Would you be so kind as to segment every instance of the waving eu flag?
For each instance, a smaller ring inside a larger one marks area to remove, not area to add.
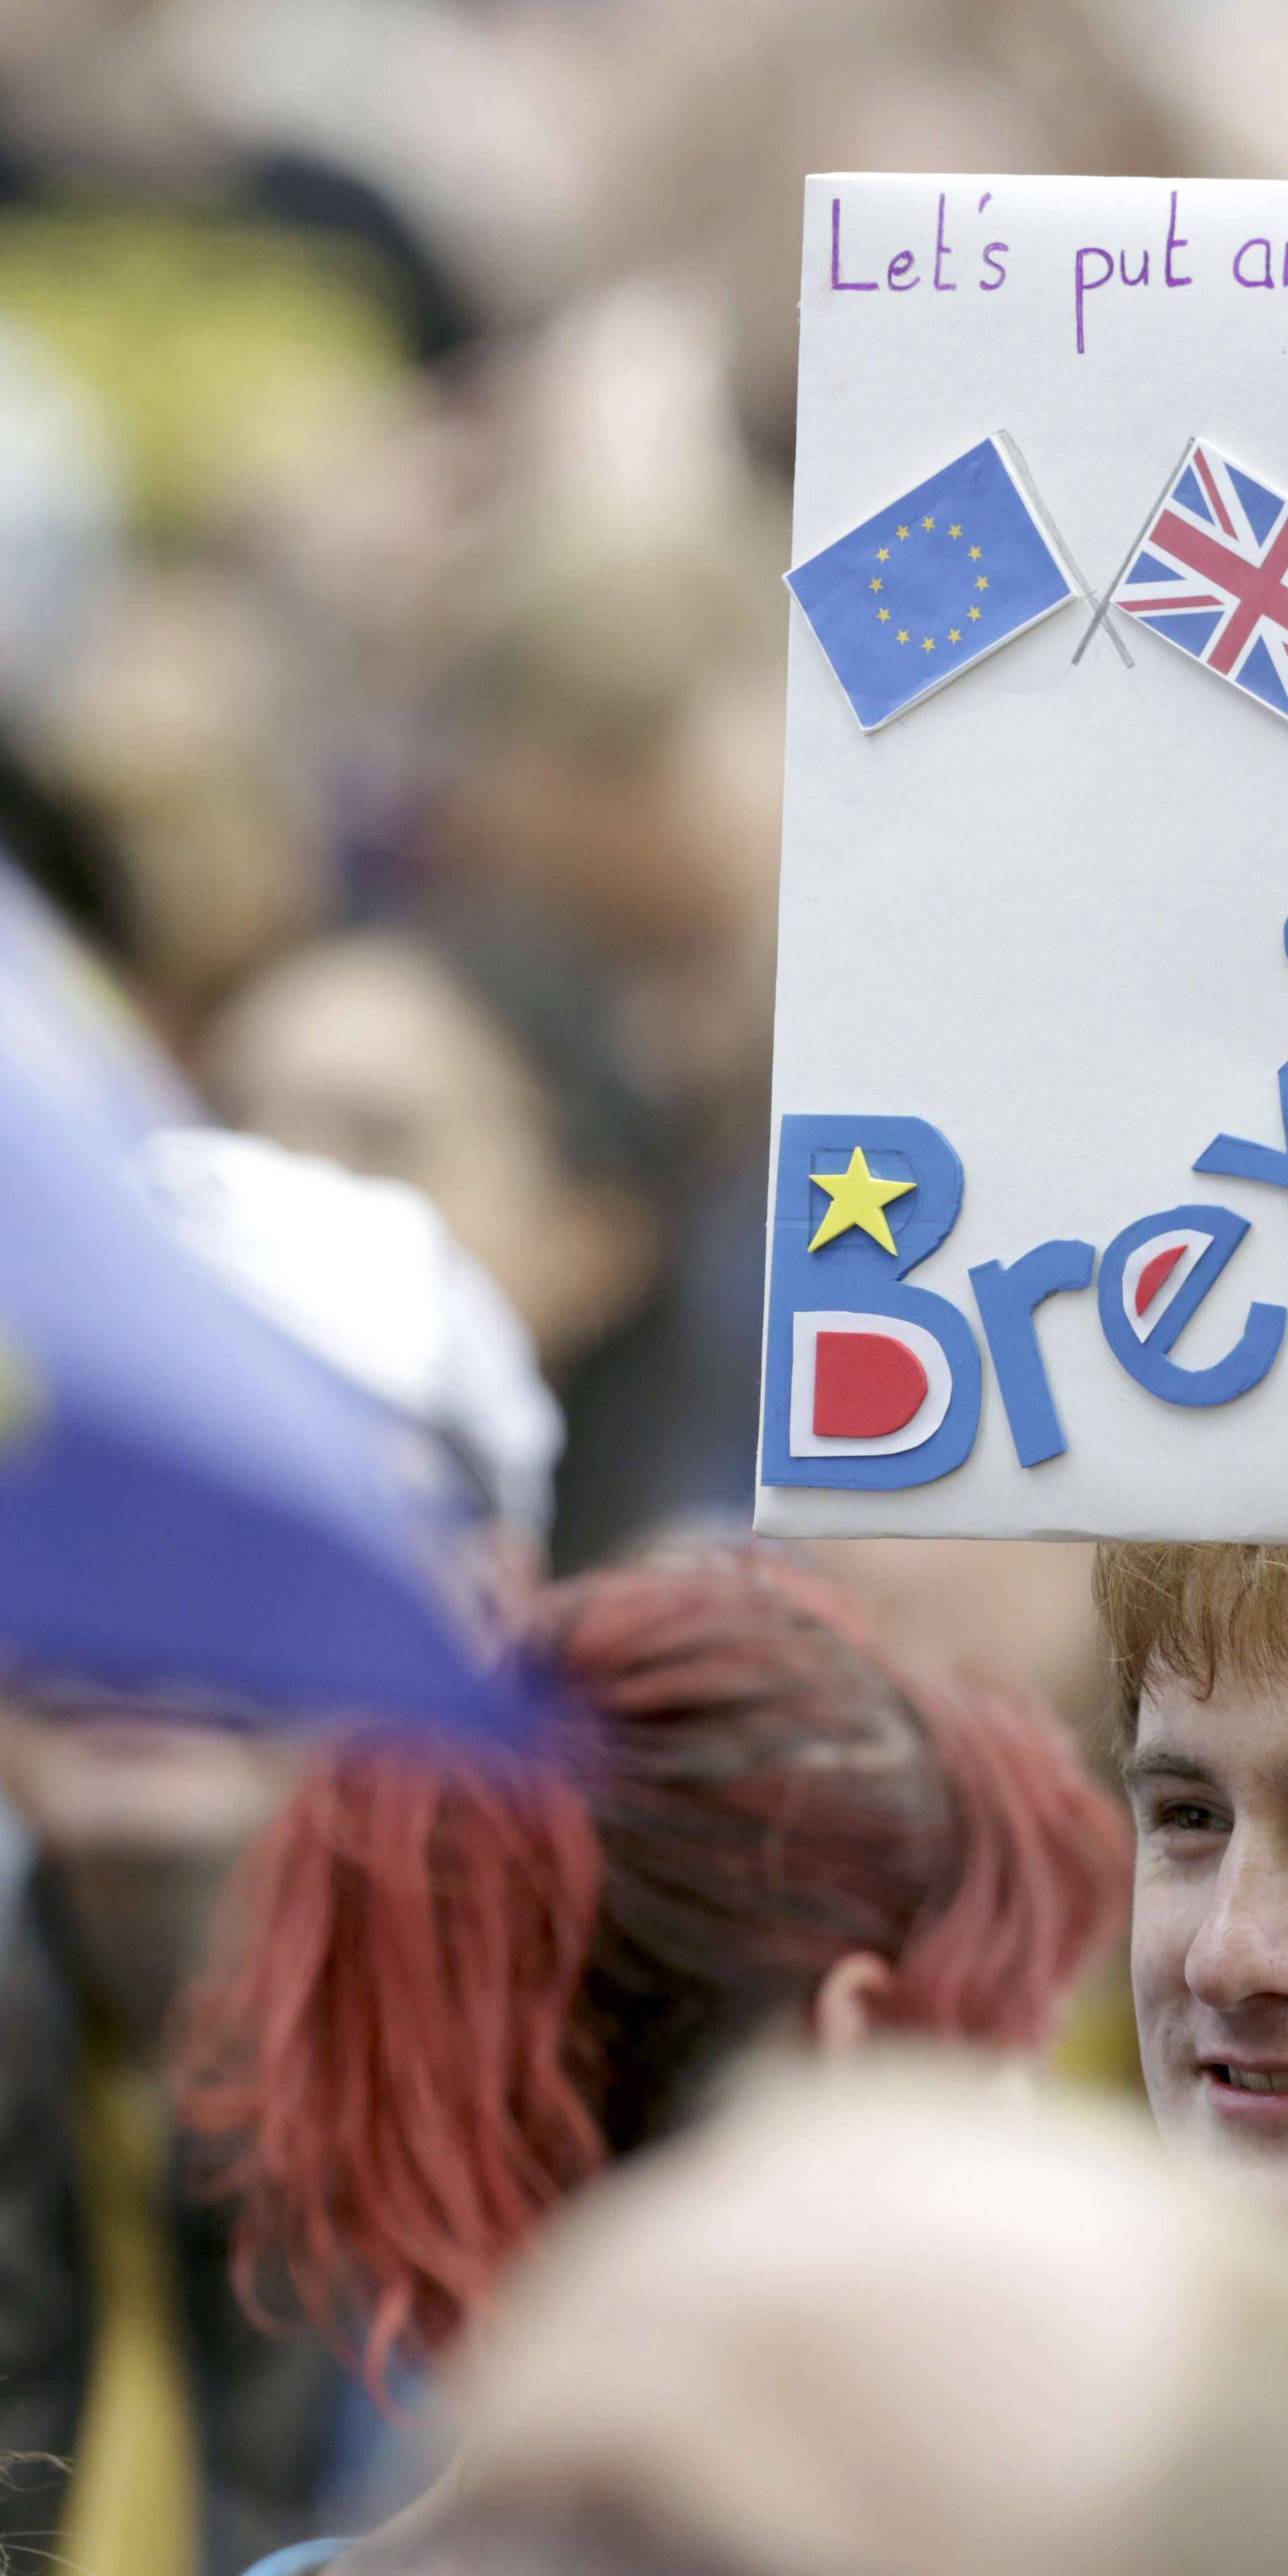
[[[4,1687],[76,1702],[271,1716],[372,1717],[519,1742],[536,1703],[522,1675],[488,1657],[455,1612],[461,1536],[472,1498],[445,1474],[433,1488],[420,1457],[409,1463],[407,1418],[236,1297],[174,1237],[127,1161],[127,1149],[184,1108],[184,1096],[56,922],[0,864],[0,1676]]]
[[[990,436],[786,576],[865,730],[875,730],[1076,596],[1076,585],[1024,493],[1000,443]]]

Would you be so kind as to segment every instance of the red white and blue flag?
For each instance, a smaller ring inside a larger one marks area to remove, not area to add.
[[[1235,465],[1204,438],[1193,441],[1180,470],[1113,595],[1115,605],[1224,678],[1288,718],[1288,498]]]

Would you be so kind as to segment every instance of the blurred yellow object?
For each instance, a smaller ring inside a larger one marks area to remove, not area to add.
[[[1050,2053],[1048,2061],[1052,2073],[1075,2086],[1140,2094],[1142,2083],[1128,1960],[1125,1951],[1119,1953],[1101,1974],[1077,1993],[1063,2028]]]
[[[0,222],[0,310],[35,333],[103,402],[126,456],[135,521],[150,533],[171,533],[244,484],[309,459],[332,418],[403,370],[404,345],[379,260],[359,244],[173,209],[147,212],[92,207],[6,214]]]
[[[200,2460],[175,2275],[161,2204],[168,2128],[160,2086],[97,2036],[87,2044],[80,2075],[80,2139],[83,2186],[82,2213],[92,2259],[96,2333],[60,2549],[60,2564],[92,2576],[194,2576],[200,2561]]]
[[[47,1414],[47,1399],[40,1377],[23,1352],[4,1335],[0,1335],[0,1447],[28,1435]]]

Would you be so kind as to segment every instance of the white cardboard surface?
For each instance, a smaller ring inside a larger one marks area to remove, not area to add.
[[[1176,1348],[1191,1367],[1215,1360],[1237,1340],[1253,1299],[1288,1304],[1288,1194],[1191,1170],[1218,1130],[1282,1146],[1276,1070],[1288,1057],[1288,724],[1111,611],[1133,660],[1127,669],[1104,630],[1073,666],[1091,611],[1067,608],[878,733],[864,737],[801,611],[792,604],[773,1129],[785,1112],[914,1115],[944,1130],[966,1166],[965,1202],[954,1232],[909,1281],[953,1300],[985,1346],[967,1269],[1069,1235],[1103,1246],[1130,1221],[1186,1201],[1224,1204],[1253,1219],[1251,1231]],[[1097,595],[1110,585],[1189,438],[1199,433],[1288,493],[1288,183],[1181,182],[1172,287],[1164,273],[1172,189],[1162,181],[839,175],[807,182],[794,559],[798,564],[989,432],[1009,432],[1074,560]],[[1170,1406],[1132,1382],[1105,1342],[1093,1292],[1053,1297],[1038,1313],[1039,1340],[1069,1448],[1036,1469],[1019,1466],[986,1350],[980,1433],[967,1463],[933,1484],[890,1493],[761,1486],[756,1525],[769,1533],[1288,1538],[1288,1348],[1252,1393],[1210,1410]],[[1076,339],[1075,254],[1091,244],[1150,268],[1147,284],[1109,283],[1084,297],[1084,350]],[[921,282],[912,292],[833,290],[832,201],[839,199],[840,276],[885,279],[890,258],[912,249]],[[1239,284],[1235,256],[1250,239],[1269,241],[1270,287]],[[983,244],[1002,241],[1005,285],[981,290]],[[940,191],[951,253],[933,284]]]

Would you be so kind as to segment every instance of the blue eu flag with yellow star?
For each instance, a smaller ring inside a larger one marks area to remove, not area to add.
[[[807,616],[865,731],[879,727],[1077,595],[1075,585],[1023,490],[998,440],[988,437],[787,575],[789,587]]]

